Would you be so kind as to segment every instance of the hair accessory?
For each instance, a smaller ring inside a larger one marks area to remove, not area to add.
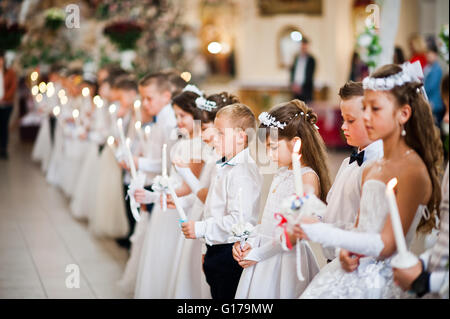
[[[182,91],[182,92],[186,92],[187,91],[192,92],[200,96],[200,97],[204,95],[203,93],[197,86],[189,84],[190,85],[186,85],[185,87]]]
[[[424,74],[421,65],[419,61],[413,63],[407,62],[401,65],[402,70],[401,72],[385,78],[374,78],[370,76],[365,78],[363,81],[363,88],[376,91],[388,91],[393,89],[394,87],[401,86],[407,83],[421,83],[424,78]]]
[[[283,129],[285,128],[287,124],[285,123],[281,123],[281,122],[276,120],[276,118],[272,116],[268,113],[266,112],[264,112],[260,114],[258,118],[260,122],[266,126],[271,127],[280,128],[278,129]]]
[[[197,108],[210,112],[212,112],[213,109],[217,108],[217,106],[216,102],[205,99],[202,95],[195,100],[195,101]]]

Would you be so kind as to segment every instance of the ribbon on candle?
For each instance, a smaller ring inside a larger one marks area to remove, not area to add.
[[[289,237],[287,231],[287,219],[280,213],[276,213],[275,212],[274,217],[276,220],[280,220],[280,223],[275,227],[279,227],[282,228],[284,239],[284,241],[288,250],[292,250],[292,244],[289,239]]]
[[[138,210],[140,206],[140,204],[136,202],[136,201],[134,197],[134,193],[136,189],[142,189],[144,188],[146,176],[143,172],[139,171],[136,177],[131,180],[128,190],[127,195],[129,196],[130,200],[130,207],[134,218],[138,223],[140,220],[140,214]]]

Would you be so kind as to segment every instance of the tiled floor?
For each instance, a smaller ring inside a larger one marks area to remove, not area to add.
[[[12,134],[9,161],[0,161],[0,298],[128,298],[116,286],[116,282],[122,274],[128,255],[126,251],[118,246],[113,240],[95,238],[87,231],[87,225],[72,218],[69,211],[68,201],[59,190],[47,184],[38,164],[32,162],[30,156],[32,145],[18,142],[17,134]],[[72,264],[78,265],[80,273],[80,288],[66,288],[66,279],[74,272],[66,272],[66,267]]]
[[[47,184],[39,165],[31,161],[32,144],[19,142],[17,134],[12,134],[10,144],[10,161],[0,161],[0,298],[130,298],[120,291],[116,284],[121,275],[129,254],[123,249],[119,248],[113,240],[95,238],[88,232],[86,224],[75,220],[69,212],[69,202],[59,190]],[[80,288],[66,288],[66,280],[72,273],[66,271],[66,267],[72,264],[78,265],[80,272]],[[343,158],[349,153],[330,151],[330,168],[333,179]],[[318,246],[312,245],[321,266],[325,263]]]

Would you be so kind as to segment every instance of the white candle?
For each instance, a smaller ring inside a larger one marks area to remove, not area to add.
[[[72,111],[72,115],[74,119],[76,125],[79,126],[80,126],[80,122],[79,115],[80,113],[78,109],[75,109]]]
[[[123,129],[123,122],[122,118],[119,118],[117,121],[117,125],[119,132],[120,142],[125,148],[126,143],[125,141],[125,137]]]
[[[140,100],[136,100],[134,103],[134,108],[136,116],[137,121],[141,122],[142,121],[142,117],[140,108],[141,106],[141,102]]]
[[[301,140],[298,140],[295,144],[293,149],[292,158],[292,163],[294,174],[294,178],[296,194],[298,196],[303,196],[303,183],[302,178],[300,161],[301,155],[299,154],[301,147]]]
[[[167,173],[167,144],[164,144],[162,150],[162,175],[163,177],[167,177],[168,176]]]
[[[187,217],[181,204],[179,201],[179,199],[172,187],[169,184],[169,192],[171,195],[175,205],[178,213],[182,222],[183,222],[187,221]]]
[[[395,195],[393,190],[397,184],[398,181],[397,178],[392,178],[388,183],[386,189],[386,196],[388,201],[393,230],[394,232],[397,250],[398,255],[403,255],[408,252],[406,244],[402,227]]]
[[[141,148],[143,147],[144,141],[144,137],[141,127],[141,122],[139,121],[138,120],[135,124],[135,128],[139,139],[140,145],[141,143]]]
[[[242,192],[242,188],[239,188],[238,198],[239,200],[239,213],[240,223],[244,223],[243,210]]]
[[[83,99],[83,111],[85,112],[89,112],[91,108],[91,100],[89,94],[90,96],[90,90],[88,87],[84,87],[82,90],[82,94],[84,98]]]
[[[129,165],[131,173],[132,179],[135,179],[137,175],[136,173],[136,169],[133,157],[131,151],[130,147],[131,141],[128,137],[126,140],[126,150],[129,161]]]

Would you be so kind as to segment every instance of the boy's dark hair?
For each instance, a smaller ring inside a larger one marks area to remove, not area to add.
[[[360,82],[348,81],[344,86],[340,88],[339,93],[340,98],[343,100],[348,100],[355,97],[360,97],[364,96],[364,91],[363,87],[362,82]]]
[[[137,92],[138,89],[136,80],[132,77],[128,76],[120,76],[114,83],[111,88],[124,90],[129,91],[131,91],[132,90]]]
[[[139,82],[139,86],[143,86],[144,87],[148,86],[152,84],[156,85],[159,90],[164,91],[168,91],[174,96],[180,94],[182,90],[187,84],[180,76],[177,71],[163,71],[155,73],[148,74],[143,77]]]

